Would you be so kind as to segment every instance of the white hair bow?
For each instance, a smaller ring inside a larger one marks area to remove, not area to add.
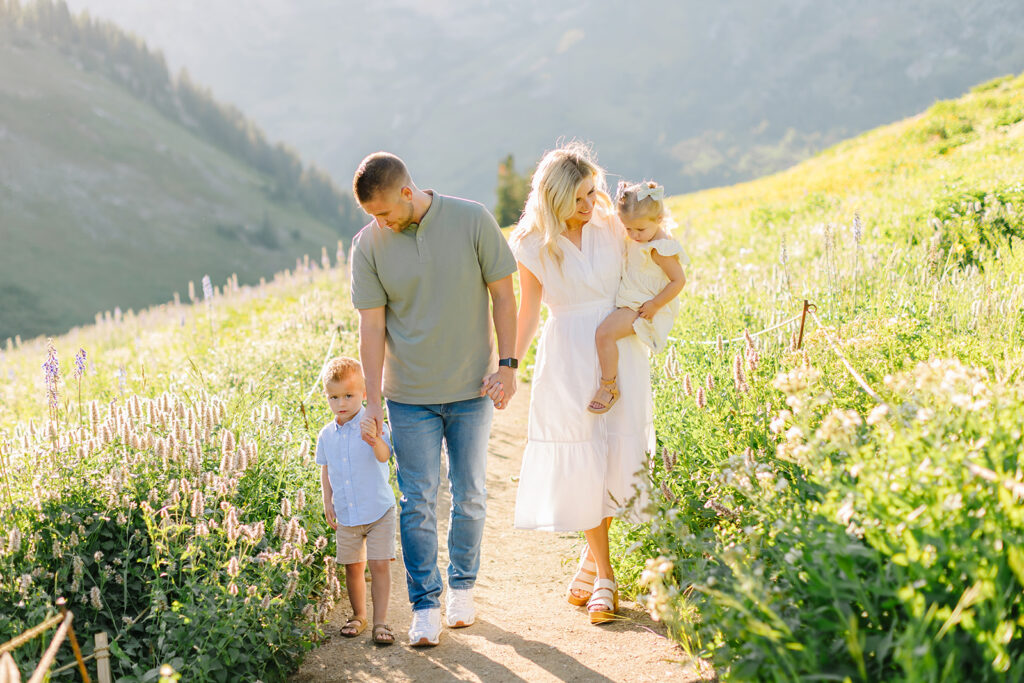
[[[645,185],[637,189],[636,199],[638,203],[648,197],[649,197],[656,201],[659,201],[663,199],[665,195],[664,187],[659,185],[652,188],[652,187]]]

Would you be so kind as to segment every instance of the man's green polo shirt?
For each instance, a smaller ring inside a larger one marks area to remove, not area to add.
[[[351,258],[351,297],[355,309],[385,307],[386,328],[383,393],[389,400],[420,405],[458,401],[479,397],[483,377],[494,369],[493,334],[487,285],[515,273],[516,261],[494,218],[481,204],[432,192],[432,203],[422,220],[399,233],[370,222],[353,239]]]

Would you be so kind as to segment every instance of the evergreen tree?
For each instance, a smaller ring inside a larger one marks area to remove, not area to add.
[[[498,164],[498,176],[496,192],[497,196],[497,202],[495,206],[495,217],[500,226],[507,226],[515,224],[521,216],[530,187],[530,177],[519,173],[515,169],[514,156],[510,154]]]

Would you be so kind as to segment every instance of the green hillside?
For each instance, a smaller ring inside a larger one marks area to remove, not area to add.
[[[640,598],[684,648],[727,680],[998,681],[1024,678],[1024,478],[1019,452],[1024,393],[1024,266],[1019,169],[1024,167],[1024,76],[996,80],[917,116],[847,141],[788,172],[754,182],[671,200],[692,265],[670,348],[652,360],[658,437],[650,524],[613,527],[616,574],[622,590]],[[320,503],[309,448],[323,409],[309,399],[324,355],[356,351],[356,316],[349,308],[343,268],[284,275],[264,287],[230,291],[201,306],[167,304],[124,319],[81,328],[53,340],[60,372],[49,388],[39,367],[48,354],[42,339],[7,348],[0,355],[0,523],[9,533],[0,553],[0,641],[43,619],[61,594],[76,604],[76,623],[121,637],[116,673],[136,681],[166,661],[192,679],[283,678],[316,637],[316,626],[339,595]],[[803,298],[814,302],[800,350],[794,335]],[[109,558],[121,555],[141,561],[124,564],[114,581]],[[42,650],[34,644],[18,652],[23,667]],[[80,376],[71,360],[81,347],[89,358]],[[63,553],[85,558],[76,570]],[[259,458],[226,458],[243,449]],[[231,541],[239,523],[249,531]]]
[[[563,0],[554,7],[546,0],[488,3],[467,0],[421,3],[398,0],[342,4],[321,0],[259,0],[244,13],[228,2],[187,5],[119,0],[67,0],[72,8],[116,21],[164,50],[173,69],[185,68],[341,179],[347,176],[364,155],[384,147],[402,155],[425,185],[492,204],[496,165],[510,152],[522,164],[531,165],[562,136],[592,141],[605,167],[629,179],[655,177],[674,193],[726,185],[781,170],[842,139],[920,111],[938,99],[957,96],[975,83],[1024,68],[1024,15],[1017,0],[935,0],[907,2],[828,0],[731,0],[651,0],[634,9],[617,0]],[[383,25],[390,39],[387,51],[379,50],[376,35]]]
[[[57,39],[0,22],[0,236],[0,338],[57,333],[92,319],[96,311],[137,309],[170,299],[176,290],[185,298],[187,283],[206,274],[221,282],[234,272],[245,285],[291,265],[305,253],[318,256],[323,245],[334,251],[337,241],[354,233],[356,219],[349,199],[345,214],[333,221],[300,196],[289,197],[277,179],[211,141],[210,134],[172,119],[96,69],[89,69]]]
[[[981,200],[987,195],[1011,198],[1020,193],[1021,143],[1024,133],[1024,77],[1003,77],[979,86],[960,99],[939,102],[920,115],[869,132],[839,144],[788,171],[755,181],[678,197],[672,207],[683,222],[694,227],[712,224],[733,229],[701,232],[702,246],[719,253],[787,236],[790,240],[804,240],[803,228],[821,222],[848,223],[859,211],[874,239],[904,245],[928,239],[936,228],[930,219],[943,216],[966,197]],[[976,240],[969,233],[962,236],[969,248]],[[939,231],[947,234],[955,226],[947,225]]]
[[[1024,193],[1020,180],[1024,161],[1024,76],[992,80],[959,99],[938,103],[922,114],[846,141],[784,173],[749,183],[675,198],[671,203],[693,263],[671,347],[654,364],[659,445],[654,464],[659,490],[650,527],[621,531],[617,546],[635,551],[618,569],[641,585],[649,604],[689,652],[707,659],[729,680],[1019,680],[1024,674],[1022,599],[1024,584],[1024,482],[1019,448],[1021,412],[1024,408]],[[796,349],[804,299],[810,302],[802,348]]]

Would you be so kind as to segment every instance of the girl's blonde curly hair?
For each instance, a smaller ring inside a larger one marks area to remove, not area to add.
[[[638,183],[632,183],[625,181],[620,181],[617,188],[615,202],[617,212],[621,219],[648,218],[659,221],[666,230],[670,231],[674,226],[664,198],[664,191],[655,181],[646,181]],[[650,195],[648,191],[661,189],[659,198]],[[643,198],[639,198],[640,194],[644,194]]]

